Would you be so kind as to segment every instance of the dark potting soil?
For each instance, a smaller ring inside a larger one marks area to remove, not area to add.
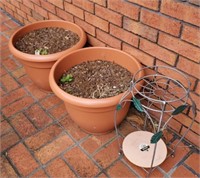
[[[87,98],[105,98],[115,96],[128,90],[130,83],[132,79],[132,74],[128,70],[117,64],[113,62],[106,61],[100,60],[94,60],[96,61],[92,61],[84,62],[73,67],[67,71],[63,74],[59,81],[59,85],[61,89],[70,94],[78,97]],[[67,82],[61,82],[61,80],[67,77],[71,80]]]
[[[43,28],[32,31],[26,34],[16,41],[15,46],[17,49],[25,53],[31,54],[35,54],[35,50],[46,50],[48,55],[49,54],[50,54],[62,51],[67,49],[75,45],[80,39],[80,37],[75,33],[69,30],[63,29],[65,28],[53,27],[46,27],[48,28]]]

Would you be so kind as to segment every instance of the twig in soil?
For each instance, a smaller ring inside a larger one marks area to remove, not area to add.
[[[107,96],[107,94],[105,93],[109,92],[109,88],[106,84],[106,86],[100,85],[102,86],[98,85],[97,84],[97,89],[91,94],[93,99],[98,98],[103,98],[103,96]],[[95,97],[95,93],[96,95],[98,97]]]

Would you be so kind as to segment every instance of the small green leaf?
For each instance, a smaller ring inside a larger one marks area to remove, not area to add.
[[[139,100],[134,97],[133,98],[132,100],[135,107],[139,112],[144,112],[143,108],[141,104],[140,100]]]
[[[122,108],[122,107],[119,103],[116,108],[116,110],[121,110]]]
[[[180,106],[173,111],[172,115],[176,115],[182,112],[187,106],[188,105],[182,105]]]
[[[68,82],[72,82],[73,80],[73,76],[71,74],[67,74],[67,75],[62,77],[60,80],[62,83]]]
[[[48,53],[47,49],[41,49],[40,54],[43,55],[47,55]]]
[[[151,137],[151,143],[154,144],[158,142],[163,135],[163,133],[164,132],[160,131],[156,133]]]

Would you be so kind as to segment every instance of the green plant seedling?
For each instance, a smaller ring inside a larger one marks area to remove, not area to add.
[[[66,83],[72,82],[74,78],[73,77],[71,74],[66,74],[68,75],[64,76],[59,80],[63,83],[68,82]]]

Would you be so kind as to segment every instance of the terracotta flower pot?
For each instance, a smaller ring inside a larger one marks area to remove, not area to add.
[[[77,25],[73,23],[65,21],[59,20],[48,20],[44,21],[41,21],[24,26],[16,31],[11,37],[9,41],[9,48],[14,57],[18,59],[24,66],[25,70],[28,75],[32,80],[39,88],[47,91],[51,91],[51,88],[50,88],[48,79],[50,70],[54,63],[62,56],[70,52],[83,47],[85,45],[86,41],[86,35],[84,31]],[[70,30],[78,34],[80,38],[79,42],[70,48],[66,50],[52,54],[46,55],[37,55],[29,54],[22,52],[17,49],[16,49],[14,45],[17,40],[18,39],[31,31],[42,28],[46,28],[44,27],[59,27]]]
[[[63,91],[57,84],[64,71],[69,69],[72,67],[85,61],[90,61],[100,59],[109,61],[113,61],[118,64],[128,69],[133,75],[137,70],[141,69],[140,63],[133,57],[122,51],[116,49],[104,47],[88,47],[90,48],[85,48],[74,51],[69,54],[64,56],[55,63],[50,72],[49,79],[52,90],[60,99],[64,101],[67,110],[71,118],[78,126],[87,132],[95,134],[101,134],[106,133],[114,129],[114,113],[117,105],[121,98],[123,94],[118,95],[113,97],[98,99],[92,99],[80,98],[69,94]],[[127,113],[129,108],[130,102],[126,102],[128,103],[118,112],[117,116],[117,124],[121,123]],[[139,84],[138,87],[139,90]]]

